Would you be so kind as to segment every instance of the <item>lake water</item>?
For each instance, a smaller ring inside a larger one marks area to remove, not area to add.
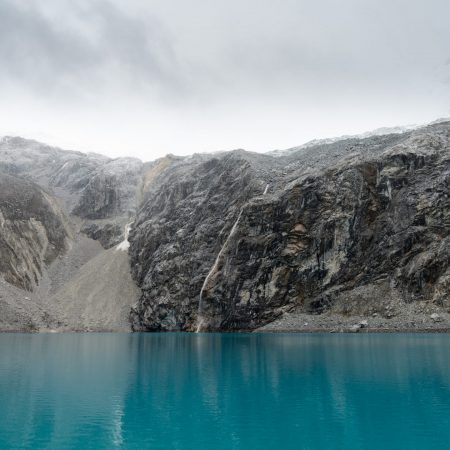
[[[0,334],[0,449],[18,448],[49,449],[237,449],[450,449],[450,335],[428,334],[345,335],[333,334],[181,334]]]

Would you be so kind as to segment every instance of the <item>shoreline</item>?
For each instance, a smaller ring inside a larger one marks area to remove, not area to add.
[[[161,331],[157,332],[143,331],[122,331],[100,330],[91,331],[69,330],[60,330],[54,331],[46,330],[38,331],[16,330],[0,330],[0,335],[5,334],[55,335],[68,334],[154,334],[178,334],[178,333],[195,335],[200,334],[233,334],[231,333],[242,334],[397,334],[446,334],[450,333],[450,326],[439,328],[362,328],[357,331],[353,331],[342,329],[313,328],[307,329],[263,329],[259,328],[254,330],[225,330],[203,331],[199,333],[180,330],[178,331]]]
[[[261,330],[259,329],[252,333],[271,334],[285,333],[300,334],[321,334],[325,333],[330,334],[397,334],[395,333],[402,334],[445,334],[450,333],[450,326],[445,328],[429,328],[407,329],[409,328],[401,329],[379,329],[373,328],[361,329],[357,332],[346,330],[324,329],[296,330],[285,330],[281,329],[277,330]]]
[[[213,330],[204,330],[201,334],[214,333],[378,333],[450,333],[450,309],[438,308],[434,304],[420,304],[398,305],[386,308],[378,312],[370,312],[366,311],[351,315],[345,315],[335,311],[328,311],[321,314],[309,314],[297,309],[283,312],[278,318],[262,326],[252,328]],[[0,328],[0,333],[60,334],[75,333],[137,333],[130,328],[121,330],[110,327],[72,327],[67,325],[57,327],[47,326],[34,327]],[[137,331],[144,333],[188,333],[197,334],[193,331],[182,330],[162,331]]]

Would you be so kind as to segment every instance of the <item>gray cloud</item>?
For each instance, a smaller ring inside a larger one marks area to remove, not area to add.
[[[7,0],[0,0],[0,57],[3,62],[0,71],[0,76],[4,79],[10,77],[45,93],[50,89],[67,88],[96,89],[106,81],[121,83],[138,83],[142,86],[164,84],[176,85],[176,79],[172,76],[176,62],[170,40],[160,23],[155,19],[148,17],[144,20],[137,16],[128,15],[112,2],[94,1],[81,7],[66,2],[67,13],[52,17],[46,14],[38,1],[29,3]],[[53,4],[57,10],[57,2],[48,2]]]
[[[58,130],[56,140],[69,135],[61,144],[80,145],[101,150],[128,153],[122,148],[133,139],[136,147],[153,148],[155,154],[167,151],[178,153],[244,146],[256,150],[295,145],[310,138],[363,131],[367,128],[422,121],[450,114],[450,29],[448,22],[450,7],[448,0],[278,0],[172,0],[0,0],[0,122],[7,129],[21,130],[21,124],[28,123],[50,135]]]
[[[447,1],[433,0],[426,5],[419,1],[322,0],[318,2],[257,0],[218,2],[195,0],[188,2],[141,1],[95,0],[88,1],[43,0],[0,0],[0,57],[3,63],[0,75],[14,78],[37,88],[77,86],[94,91],[105,85],[116,85],[196,97],[228,95],[231,91],[252,93],[266,87],[278,93],[280,89],[310,90],[320,83],[333,87],[376,84],[391,87],[399,80],[407,81],[433,76],[426,66],[434,65],[445,66],[449,56],[450,29],[446,22],[450,9]]]

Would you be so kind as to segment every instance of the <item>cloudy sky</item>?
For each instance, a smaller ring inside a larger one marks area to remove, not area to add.
[[[316,138],[358,133],[384,126],[424,123],[450,114],[450,1],[443,0],[103,0],[0,0],[0,135],[21,135],[67,148],[105,153],[112,156],[133,155],[149,160],[167,153],[183,154],[239,148],[260,151],[291,147]]]

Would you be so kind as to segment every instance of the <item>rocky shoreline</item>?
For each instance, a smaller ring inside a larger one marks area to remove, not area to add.
[[[304,333],[325,332],[340,333],[344,332],[349,333],[373,333],[418,332],[422,333],[443,332],[450,332],[450,313],[441,311],[438,313],[425,313],[413,315],[400,313],[394,317],[389,318],[380,316],[343,316],[338,314],[326,313],[319,315],[312,315],[299,312],[291,312],[285,314],[277,320],[255,330],[257,332],[300,332]]]

